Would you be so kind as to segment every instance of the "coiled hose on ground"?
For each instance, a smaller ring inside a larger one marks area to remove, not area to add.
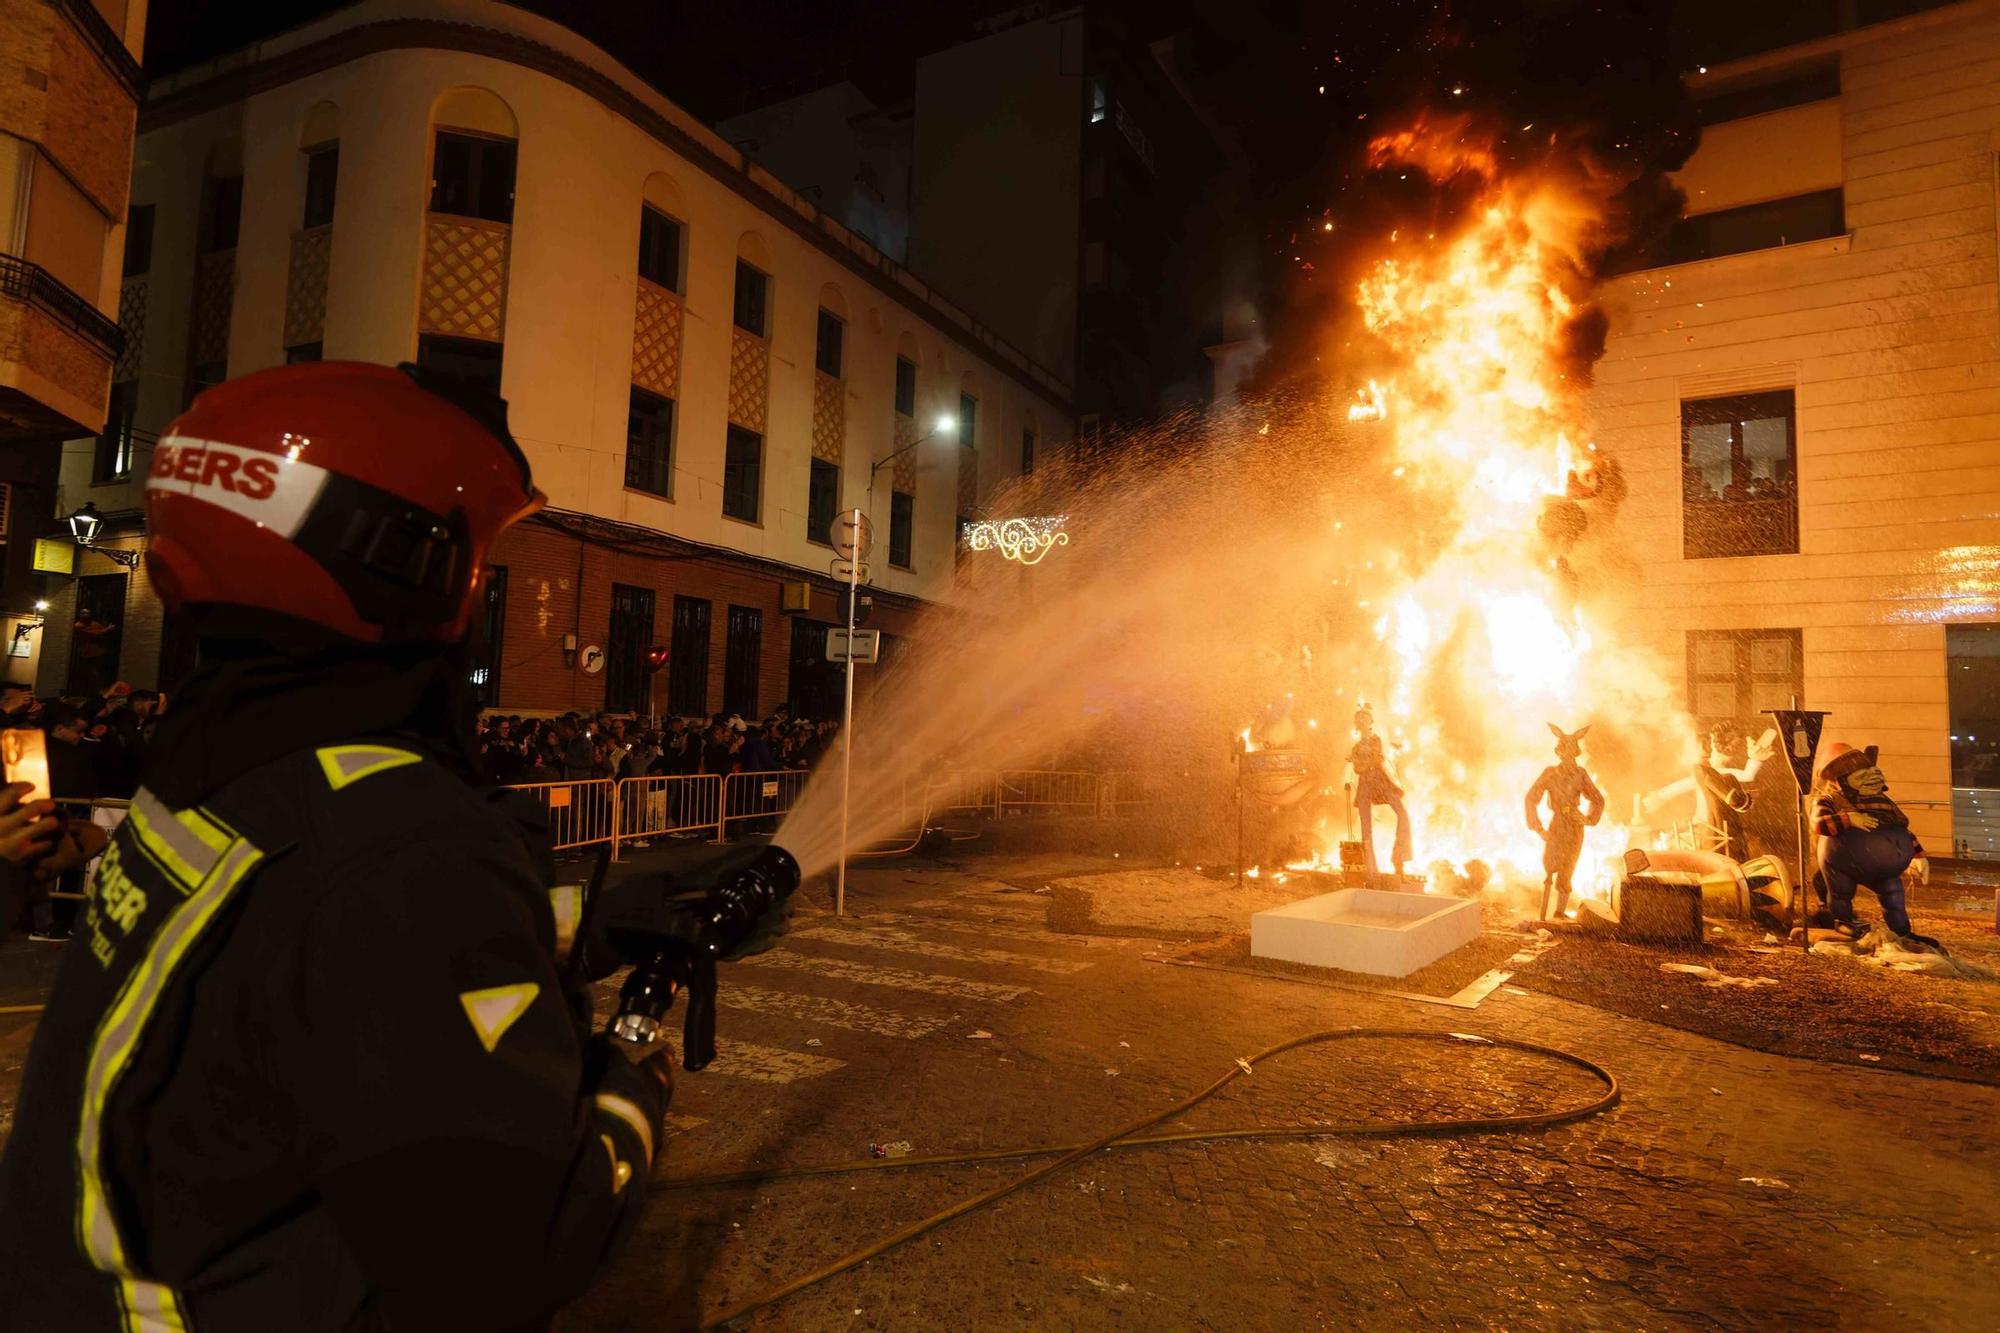
[[[942,1225],[1045,1178],[1099,1150],[1202,1141],[1272,1138],[1435,1136],[1542,1129],[1590,1117],[1614,1107],[1622,1095],[1617,1078],[1598,1064],[1568,1051],[1509,1038],[1420,1029],[1350,1028],[1307,1033],[1239,1060],[1206,1088],[1162,1110],[1087,1142],[892,1159],[869,1159],[795,1168],[745,1171],[655,1181],[655,1191],[688,1190],[858,1172],[1049,1156],[1055,1157],[1016,1178],[970,1197],[900,1229],[865,1247],[754,1298],[704,1318],[701,1329],[722,1327],[879,1256]],[[1370,1122],[1341,1125],[1264,1125],[1158,1134],[1144,1132],[1184,1114],[1272,1057],[1306,1046],[1351,1039],[1389,1039],[1452,1042],[1516,1050],[1553,1059],[1585,1071],[1604,1084],[1604,1094],[1587,1104],[1537,1113],[1411,1122]]]

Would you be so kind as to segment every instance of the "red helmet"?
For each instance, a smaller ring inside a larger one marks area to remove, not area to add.
[[[529,465],[506,428],[504,401],[461,380],[406,366],[332,362],[298,364],[253,373],[208,390],[167,428],[154,453],[147,487],[148,573],[167,608],[229,604],[282,612],[363,642],[453,641],[464,634],[489,550],[501,532],[546,503],[532,483]]]

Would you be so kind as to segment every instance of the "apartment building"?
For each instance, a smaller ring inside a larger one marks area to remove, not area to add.
[[[863,507],[874,522],[873,622],[895,641],[927,606],[956,596],[957,530],[1025,462],[1073,437],[1069,385],[759,167],[598,48],[553,22],[488,0],[365,0],[272,39],[154,83],[141,113],[132,201],[151,216],[151,255],[126,265],[125,352],[102,437],[72,447],[62,476],[63,506],[91,503],[104,520],[99,550],[139,549],[146,459],[157,432],[204,387],[265,366],[316,359],[430,362],[494,383],[552,507],[496,548],[477,683],[490,706],[525,712],[591,708],[763,714],[781,700],[825,712],[833,679],[822,650],[835,605],[829,526],[837,509]],[[140,569],[93,570],[53,592],[41,686],[60,689],[76,671],[68,625],[109,626],[118,675],[137,683],[177,680],[190,660],[185,630],[162,617]],[[648,671],[653,649],[668,649],[665,672]]]
[[[1704,125],[1701,145],[1679,176],[1689,211],[1651,268],[1610,279],[1601,290],[1612,332],[1590,401],[1599,443],[1622,460],[1632,485],[1621,523],[1643,570],[1647,632],[1668,660],[1685,661],[1689,708],[1706,728],[1762,729],[1761,711],[1791,701],[1830,711],[1826,739],[1878,745],[1893,790],[1931,851],[2000,855],[1991,809],[2000,765],[2000,283],[1996,283],[1996,193],[2000,172],[2000,4],[1975,0],[1707,68],[1690,81]],[[1770,790],[1781,811],[1790,791],[1787,778]]]
[[[5,680],[32,680],[44,630],[39,569],[72,570],[77,554],[68,540],[45,541],[56,531],[55,490],[65,439],[100,428],[115,367],[122,364],[120,255],[145,244],[143,217],[135,220],[128,243],[127,204],[146,0],[0,0],[0,643],[6,643]]]

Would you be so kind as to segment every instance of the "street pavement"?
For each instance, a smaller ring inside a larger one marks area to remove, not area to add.
[[[1104,1153],[746,1319],[743,1327],[802,1329],[1094,1329],[2000,1327],[2000,1089],[1777,1057],[1503,986],[1473,1011],[1159,962],[1161,942],[1052,934],[1028,863],[972,859],[953,869],[917,862],[855,874],[846,919],[804,914],[777,950],[723,970],[718,1061],[705,1073],[680,1075],[660,1178],[868,1158],[872,1144],[922,1155],[1087,1139],[1202,1088],[1242,1057],[1301,1032],[1354,1025],[1500,1035],[1567,1048],[1612,1070],[1624,1085],[1623,1105],[1597,1118],[1540,1132],[1469,1137],[1215,1142]],[[686,1328],[1028,1168],[1007,1161],[659,1192],[616,1268],[559,1324],[562,1331]],[[1590,1101],[1599,1089],[1585,1073],[1529,1055],[1459,1044],[1365,1041],[1302,1049],[1263,1065],[1173,1128],[1434,1118],[1541,1110]]]
[[[993,857],[868,867],[852,876],[846,919],[807,906],[777,949],[723,970],[716,1065],[680,1077],[659,1178],[869,1158],[871,1144],[921,1155],[1084,1140],[1179,1100],[1262,1048],[1307,1031],[1365,1025],[1506,1036],[1571,1049],[1617,1074],[1625,1100],[1609,1114],[1544,1131],[1471,1137],[1208,1142],[1103,1153],[744,1320],[743,1327],[818,1330],[1931,1328],[2000,1328],[2000,1088],[1766,1055],[1503,985],[1473,1011],[1162,962],[1163,942],[1055,934],[1045,928],[1044,878],[1092,867]],[[1029,1168],[1010,1161],[657,1192],[615,1268],[558,1322],[559,1332],[684,1329]],[[1599,1087],[1583,1072],[1523,1054],[1462,1044],[1366,1041],[1307,1048],[1273,1059],[1171,1128],[1438,1118],[1551,1109],[1594,1099]],[[15,938],[0,953],[7,1002],[30,1000],[55,951]],[[7,1125],[31,1017],[0,1014],[0,1133]],[[600,1013],[615,1006],[615,981],[599,990]]]

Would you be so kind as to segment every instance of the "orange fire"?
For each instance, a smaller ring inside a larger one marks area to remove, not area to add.
[[[1543,848],[1524,820],[1523,795],[1553,758],[1548,722],[1569,730],[1592,724],[1585,760],[1612,802],[1602,823],[1589,831],[1576,876],[1577,892],[1605,891],[1631,833],[1620,820],[1636,792],[1669,780],[1691,729],[1665,673],[1636,630],[1632,579],[1620,576],[1612,516],[1621,487],[1605,485],[1609,463],[1589,444],[1576,332],[1590,305],[1586,251],[1603,229],[1612,182],[1554,146],[1535,168],[1505,167],[1492,141],[1456,119],[1422,121],[1371,146],[1375,165],[1422,172],[1470,204],[1430,234],[1401,227],[1365,274],[1356,293],[1371,377],[1349,413],[1352,450],[1383,472],[1363,491],[1395,497],[1407,522],[1354,513],[1336,538],[1354,546],[1353,603],[1377,649],[1352,666],[1351,698],[1370,698],[1413,821],[1418,866],[1482,859],[1507,883],[1540,886]],[[1392,814],[1377,809],[1375,850],[1386,866]]]

